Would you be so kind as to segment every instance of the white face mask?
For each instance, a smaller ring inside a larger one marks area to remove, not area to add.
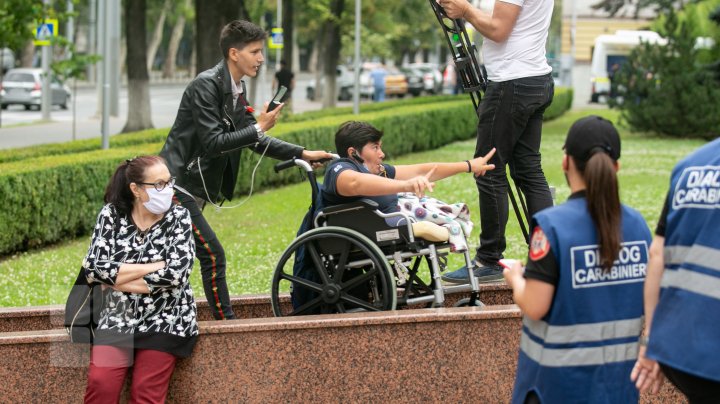
[[[162,214],[168,211],[171,206],[174,193],[172,187],[167,186],[161,191],[157,191],[154,187],[146,188],[146,191],[149,197],[149,201],[143,203],[143,204],[147,210],[154,214]]]

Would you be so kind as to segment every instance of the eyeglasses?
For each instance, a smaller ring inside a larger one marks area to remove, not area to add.
[[[145,185],[150,185],[154,187],[158,192],[162,191],[167,187],[174,187],[176,178],[175,177],[171,177],[169,181],[158,181],[154,183],[139,182],[138,184]]]

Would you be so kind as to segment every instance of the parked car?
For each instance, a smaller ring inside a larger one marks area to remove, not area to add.
[[[425,89],[424,78],[424,73],[420,70],[416,68],[403,67],[399,69],[402,73],[406,75],[408,84],[408,91],[411,95],[416,96],[420,95]]]
[[[412,63],[405,66],[408,68],[420,71],[423,75],[423,90],[431,94],[437,94],[442,92],[443,82],[443,76],[438,65],[430,63]]]
[[[408,92],[408,77],[395,67],[385,66],[386,71],[388,73],[385,78],[385,92],[387,96],[395,95],[401,98],[405,96]],[[370,75],[371,71],[379,65],[376,63],[363,63],[360,74],[360,93],[362,97],[372,98],[374,91],[374,87]]]
[[[2,73],[4,74],[15,66],[15,58],[13,52],[8,48],[2,48],[0,51],[0,66],[2,69]]]
[[[42,103],[42,69],[38,68],[18,68],[9,70],[3,79],[0,89],[0,105],[2,109],[6,109],[8,105],[17,104],[23,105],[27,111],[34,107],[40,108]],[[54,77],[51,78],[51,88],[52,94],[51,101],[51,105],[58,105],[63,109],[67,109],[68,104],[71,94],[69,88]]]
[[[336,79],[336,87],[337,99],[341,101],[351,100],[352,98],[354,83],[354,77],[353,70],[346,66],[342,65],[338,65],[336,69],[337,76]],[[316,84],[316,80],[311,78],[306,88],[306,98],[309,100],[316,100],[317,95]],[[321,85],[324,85],[324,76],[321,80]]]

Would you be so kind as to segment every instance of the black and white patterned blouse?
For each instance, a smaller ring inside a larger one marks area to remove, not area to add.
[[[182,357],[189,356],[198,334],[196,315],[197,311],[189,279],[194,260],[195,247],[189,210],[174,204],[163,217],[145,232],[140,232],[129,216],[118,212],[112,204],[106,204],[99,213],[89,250],[83,262],[88,282],[97,282],[108,285],[115,285],[120,265],[124,263],[147,263],[166,261],[166,267],[143,277],[150,291],[150,294],[137,294],[106,289],[104,302],[96,332],[95,345],[129,345],[135,348],[153,349],[171,353]]]

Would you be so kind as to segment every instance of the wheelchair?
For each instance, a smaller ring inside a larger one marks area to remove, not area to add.
[[[311,186],[312,194],[311,205],[296,238],[283,252],[274,271],[271,288],[271,304],[276,317],[301,315],[394,310],[406,306],[443,307],[446,294],[470,292],[470,297],[459,300],[456,306],[484,306],[479,300],[479,284],[471,269],[469,283],[457,285],[444,285],[439,277],[446,266],[450,247],[447,238],[425,237],[413,231],[414,219],[400,212],[386,214],[378,210],[377,204],[372,200],[364,199],[351,203],[327,207],[320,206],[320,188],[311,165],[299,158],[278,163],[275,167],[276,172],[293,167],[301,168]],[[389,226],[384,219],[402,215],[401,224],[396,227]],[[291,294],[292,307],[282,301],[281,294],[289,290]],[[464,259],[468,268],[473,268],[469,252],[464,251]],[[423,267],[429,269],[429,281],[424,281],[421,276]]]

